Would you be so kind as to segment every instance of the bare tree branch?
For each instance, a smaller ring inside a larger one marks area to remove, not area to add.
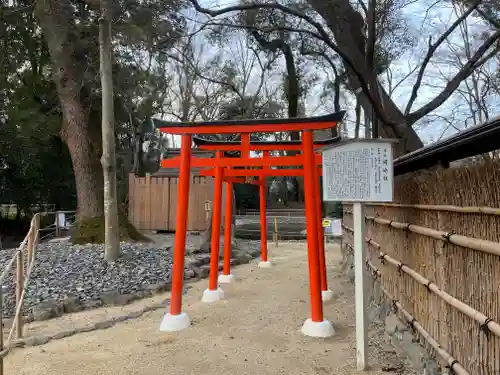
[[[498,20],[492,17],[482,10],[478,8],[476,11],[482,17],[492,26],[498,29],[500,28],[500,22],[498,22]]]
[[[189,0],[197,11],[215,17],[224,14],[234,12],[258,9],[276,9],[304,20],[317,30],[317,33],[306,30],[294,30],[288,27],[286,31],[305,32],[321,40],[339,55],[347,66],[351,69],[358,79],[361,88],[367,97],[375,112],[378,117],[387,124],[394,127],[396,132],[397,124],[387,117],[380,104],[369,89],[365,74],[355,65],[350,57],[335,44],[321,24],[303,12],[283,5],[274,3],[252,4],[246,4],[231,6],[215,10],[208,9],[201,6],[198,0]],[[273,31],[279,30],[282,28],[274,28]],[[266,30],[257,29],[265,33]]]
[[[416,111],[408,115],[410,122],[418,120],[443,104],[459,86],[461,82],[469,77],[473,73],[477,63],[486,52],[500,37],[500,30],[498,30],[490,36],[478,49],[471,58],[447,84],[443,90],[431,101]]]
[[[466,12],[465,12],[439,37],[435,43],[431,44],[431,37],[429,37],[429,48],[427,53],[423,61],[418,74],[417,79],[413,87],[411,95],[405,110],[404,115],[407,116],[410,112],[412,106],[417,98],[419,89],[421,85],[424,74],[427,66],[434,54],[437,49],[460,24],[478,7],[482,0],[474,0],[471,5]]]

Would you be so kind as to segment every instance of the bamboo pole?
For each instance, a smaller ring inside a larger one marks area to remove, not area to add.
[[[440,205],[409,204],[384,203],[370,203],[366,206],[377,207],[402,208],[411,208],[420,210],[435,211],[448,212],[452,212],[470,214],[484,214],[491,215],[500,216],[500,208],[488,207],[482,206],[478,207],[470,206]]]
[[[40,220],[41,222],[40,214],[38,213],[36,213],[33,218],[34,226],[35,238],[34,243],[34,247],[35,247],[39,244],[40,240]]]
[[[31,261],[33,257],[33,253],[37,235],[38,231],[36,227],[35,216],[32,218],[31,229],[28,234],[27,251],[27,265],[31,264]]]
[[[22,303],[22,294],[24,282],[24,264],[23,253],[21,250],[17,255],[17,265],[16,270],[17,274],[16,281],[16,308]],[[19,313],[14,324],[16,324],[16,338],[21,339],[23,335],[23,315]],[[28,248],[29,246],[29,241],[28,242]],[[30,235],[31,238],[31,232]]]
[[[59,211],[56,211],[56,216],[55,227],[56,225],[55,231],[55,235],[57,239],[60,235],[60,230],[59,215]]]
[[[405,265],[400,261],[382,252],[380,254],[380,258],[385,260],[410,276],[419,283],[424,286],[451,306],[479,323],[483,327],[497,336],[500,337],[500,324],[492,320],[479,311],[459,300],[442,290],[439,286],[411,268]],[[365,241],[380,249],[380,245],[374,241],[370,240]],[[349,246],[353,245],[347,244]]]
[[[277,218],[275,216],[274,221],[274,228],[275,242],[275,246],[278,247],[279,243],[278,226]]]
[[[456,234],[452,232],[446,232],[408,223],[404,223],[373,216],[365,216],[365,219],[372,221],[375,223],[389,226],[398,229],[410,231],[417,234],[437,239],[443,241],[447,241],[455,245],[487,253],[498,256],[500,256],[500,243],[487,240],[479,239]],[[343,212],[347,214],[352,214],[352,212],[348,210]]]

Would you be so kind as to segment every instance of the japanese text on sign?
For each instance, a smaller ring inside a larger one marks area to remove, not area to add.
[[[392,145],[388,142],[371,142],[362,141],[349,143],[327,150],[323,152],[323,183],[324,201],[355,201],[388,202],[392,201],[393,189],[393,178]]]

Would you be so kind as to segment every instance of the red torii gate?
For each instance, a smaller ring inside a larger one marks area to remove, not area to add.
[[[267,251],[266,206],[265,195],[265,176],[304,176],[304,168],[284,169],[271,169],[266,167],[262,169],[224,169],[224,175],[228,195],[232,190],[232,183],[243,183],[244,179],[237,177],[258,177],[259,180],[251,182],[260,186],[259,196],[260,200],[261,250],[261,258],[260,267],[270,267],[272,263],[268,262]],[[247,145],[248,140],[244,138],[240,141],[215,141],[194,137],[193,140],[199,149],[221,152],[238,152],[243,156],[246,150],[262,152],[264,157],[269,157],[269,151],[300,151],[302,147],[301,141],[252,141]],[[235,279],[230,272],[231,239],[232,193],[230,198],[226,195],[225,229],[224,236],[224,261],[223,274],[219,276],[219,283],[230,283]],[[323,301],[329,301],[333,296],[333,292],[328,289],[325,254],[323,228],[319,224],[318,241],[320,256],[321,292]],[[318,167],[316,179],[316,207],[321,220],[321,203],[319,181],[319,176],[321,172],[321,161],[317,162]],[[340,137],[335,137],[313,142],[314,149],[318,149],[340,141]],[[205,170],[201,170],[200,175],[215,177],[215,168]],[[163,166],[171,166],[170,162],[166,160]]]
[[[327,337],[334,333],[331,323],[323,318],[323,312],[321,286],[320,253],[318,249],[318,232],[321,225],[318,221],[317,207],[317,163],[321,163],[321,156],[314,153],[313,131],[330,129],[343,119],[345,111],[337,113],[309,118],[250,120],[240,120],[188,123],[170,122],[154,120],[161,131],[182,136],[181,153],[178,161],[171,161],[180,164],[178,194],[178,202],[174,248],[170,312],[165,315],[159,328],[164,331],[177,331],[190,327],[190,320],[187,314],[182,311],[182,297],[184,274],[184,263],[190,179],[192,137],[196,134],[229,134],[240,133],[242,154],[240,158],[224,158],[222,151],[218,151],[215,159],[193,159],[193,166],[204,167],[214,167],[213,173],[215,177],[213,210],[214,220],[212,224],[217,232],[212,238],[211,275],[214,268],[218,274],[218,257],[219,247],[218,232],[220,228],[220,213],[224,168],[245,167],[260,167],[264,170],[271,170],[270,166],[292,166],[303,165],[306,201],[306,221],[308,249],[311,308],[311,318],[307,319],[302,328],[304,334],[316,337]],[[302,132],[301,155],[291,156],[267,156],[260,158],[250,158],[250,133],[259,133],[290,132],[297,131]],[[209,287],[204,293],[204,300],[208,302],[221,299],[223,292],[217,285],[217,279],[211,278]],[[168,165],[168,159],[162,162],[163,167]]]

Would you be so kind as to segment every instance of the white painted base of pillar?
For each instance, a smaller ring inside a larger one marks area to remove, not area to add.
[[[191,323],[189,318],[187,314],[182,312],[178,315],[171,315],[170,313],[166,313],[163,318],[160,325],[160,331],[165,332],[174,332],[183,330],[190,327]]]
[[[324,302],[331,301],[333,299],[334,295],[333,291],[329,289],[327,290],[323,290],[322,293],[322,301]]]
[[[227,275],[221,274],[220,274],[218,278],[218,282],[222,284],[225,284],[234,283],[236,280],[235,276],[232,274]]]
[[[272,266],[272,265],[271,261],[267,260],[269,261],[260,261],[258,265],[259,268],[271,268]]]
[[[205,303],[211,303],[219,301],[224,299],[224,291],[219,288],[215,290],[206,289],[203,293],[202,299],[201,301]]]
[[[324,320],[321,322],[313,322],[309,317],[304,323],[301,330],[302,333],[307,336],[319,338],[327,338],[332,336],[336,333],[332,325],[328,320]]]

